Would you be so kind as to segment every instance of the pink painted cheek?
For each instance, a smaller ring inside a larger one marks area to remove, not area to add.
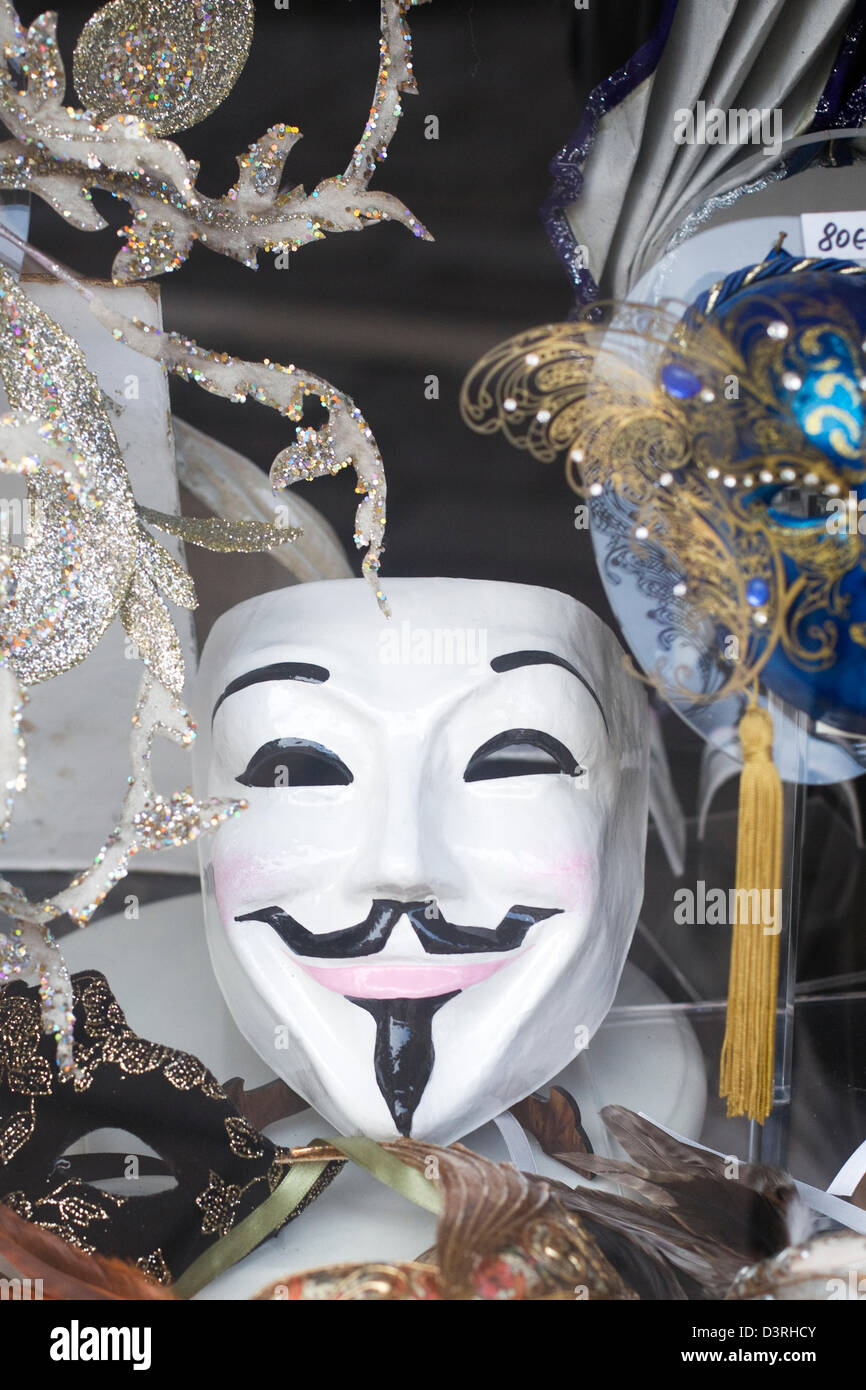
[[[552,860],[538,877],[538,881],[544,884],[547,896],[568,911],[573,911],[592,903],[597,897],[599,878],[599,866],[597,854],[592,851],[575,851]]]
[[[223,921],[230,920],[234,917],[237,904],[252,898],[274,897],[277,905],[297,873],[297,865],[273,856],[266,859],[246,851],[228,850],[221,852],[216,848],[213,859],[214,886],[217,905]]]

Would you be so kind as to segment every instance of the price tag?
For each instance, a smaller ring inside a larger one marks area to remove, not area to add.
[[[866,260],[866,212],[862,211],[801,213],[801,225],[805,257],[837,257],[843,259]]]

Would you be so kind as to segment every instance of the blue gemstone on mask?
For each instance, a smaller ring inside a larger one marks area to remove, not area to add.
[[[754,607],[760,607],[765,605],[769,599],[770,593],[769,586],[766,581],[760,578],[754,578],[748,581],[746,588],[746,596],[748,604]]]
[[[689,368],[679,363],[672,362],[664,365],[660,373],[660,379],[662,386],[668,395],[676,399],[688,399],[694,396],[700,391],[702,384],[700,378]]]

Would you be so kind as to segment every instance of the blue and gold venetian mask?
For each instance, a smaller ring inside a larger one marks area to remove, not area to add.
[[[742,762],[735,889],[748,899],[781,892],[782,798],[780,775],[772,760],[778,728],[761,702],[760,685],[832,730],[828,742],[866,733],[866,584],[859,504],[866,495],[863,407],[866,269],[846,261],[791,258],[777,245],[762,262],[735,271],[689,304],[592,306],[579,321],[534,329],[497,347],[475,366],[464,387],[462,406],[466,422],[485,434],[501,428],[510,441],[545,462],[565,456],[568,479],[585,501],[595,540],[605,535],[602,569],[606,587],[628,592],[626,634],[650,681],[688,717],[694,709],[735,711]],[[737,916],[732,935],[728,1007],[720,1070],[720,1090],[730,1113],[762,1122],[772,1109],[779,937],[760,910],[758,921]]]
[[[486,433],[501,427],[511,441],[545,461],[564,455],[570,481],[600,518],[627,515],[629,560],[655,578],[659,611],[668,614],[651,678],[670,696],[691,701],[715,700],[762,684],[807,714],[845,733],[866,734],[866,457],[863,402],[866,366],[866,270],[856,263],[793,258],[776,246],[763,262],[732,273],[689,306],[628,304],[590,310],[582,320],[534,329],[497,347],[476,366],[464,387],[463,410],[468,423]],[[696,665],[681,662],[685,648],[702,653]]]

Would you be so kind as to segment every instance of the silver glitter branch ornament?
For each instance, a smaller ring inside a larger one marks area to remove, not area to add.
[[[354,539],[357,548],[367,548],[362,564],[363,575],[373,584],[380,607],[388,615],[387,602],[377,580],[384,541],[387,490],[384,467],[373,433],[352,399],[322,379],[300,369],[270,361],[251,362],[201,348],[193,341],[120,314],[95,295],[87,297],[92,312],[123,344],[162,364],[168,371],[238,404],[250,398],[299,423],[306,397],[315,396],[330,417],[324,427],[296,429],[293,442],[276,456],[269,471],[274,491],[353,467],[357,478],[356,491],[362,496],[356,511]],[[156,520],[157,513],[145,514],[158,526],[197,544],[196,522],[180,519]],[[235,525],[252,528],[259,524],[248,522]]]
[[[119,341],[177,376],[241,405],[251,398],[298,424],[307,396],[316,397],[329,416],[322,428],[296,428],[293,441],[274,458],[269,472],[274,491],[353,467],[361,500],[356,509],[354,543],[367,550],[361,566],[386,617],[390,613],[378,580],[385,531],[387,486],[382,458],[369,425],[351,398],[317,375],[271,361],[253,362],[201,348],[194,341],[121,314],[65,267],[45,257],[0,226],[0,235],[27,252],[81,296],[92,313]],[[166,515],[132,502],[137,519],[134,533],[136,570],[125,570],[119,613],[130,634],[169,687],[180,691],[184,680],[179,648],[162,621],[158,594],[150,609],[136,597],[149,592],[149,579],[180,607],[196,607],[194,594],[182,571],[144,529],[143,522],[192,544],[215,550],[256,551],[287,543],[301,535],[297,528],[248,520],[197,519]],[[52,395],[62,394],[65,418],[75,408],[81,425],[99,419],[112,442],[112,461],[119,457],[98,387],[75,343],[17,288],[8,273],[0,269],[0,371],[9,376],[34,376],[40,388],[46,365],[53,366],[60,380],[52,385]],[[133,523],[119,511],[117,498],[106,535],[116,539]],[[149,640],[142,624],[150,610],[161,627],[155,644]],[[77,371],[65,375],[53,356],[58,348],[76,362]],[[4,367],[3,303],[13,336],[4,343],[9,365]],[[22,334],[30,334],[31,351],[19,359]],[[52,326],[37,339],[37,329]]]
[[[76,1075],[71,1032],[74,1020],[69,975],[49,925],[52,920],[65,912],[80,926],[86,925],[113,885],[126,875],[130,858],[141,849],[156,850],[187,843],[246,807],[245,801],[215,798],[197,802],[188,788],[164,798],[153,786],[150,763],[153,740],[159,735],[187,747],[195,738],[195,726],[181,703],[148,672],[144,673],[132,722],[133,731],[130,743],[131,773],[119,823],[88,869],[75,876],[65,889],[41,903],[29,902],[21,891],[0,877],[0,907],[13,921],[0,932],[0,984],[19,976],[39,982],[43,1028],[56,1036],[58,1065],[64,1075]],[[22,781],[23,753],[16,717],[7,721],[0,743],[0,774],[6,787]],[[21,701],[8,666],[0,666],[0,706],[8,717],[11,708],[20,713]]]
[[[133,214],[112,270],[116,283],[145,279],[180,267],[196,241],[255,269],[259,251],[294,251],[333,232],[350,231],[394,219],[427,240],[429,233],[397,197],[368,188],[377,164],[384,159],[402,113],[401,95],[416,92],[405,0],[382,0],[380,59],[373,104],[362,135],[343,174],[323,180],[309,195],[301,185],[280,193],[284,164],[300,133],[296,126],[275,124],[238,159],[240,178],[222,198],[209,198],[195,189],[199,166],[157,131],[182,129],[212,111],[226,95],[224,75],[239,72],[250,43],[246,25],[228,26],[192,0],[161,0],[158,6],[116,0],[88,22],[77,47],[75,72],[95,110],[82,110],[63,105],[66,78],[55,37],[56,16],[47,12],[24,31],[10,0],[0,0],[0,40],[6,62],[0,66],[0,117],[14,139],[0,144],[0,187],[33,192],[79,230],[98,230],[107,225],[92,204],[92,190],[97,187],[127,202]],[[201,43],[200,26],[189,25],[190,12],[199,7],[212,26],[210,49],[220,40],[222,62]],[[117,42],[126,32],[136,63],[117,66]],[[222,11],[246,10],[245,4],[222,5]],[[159,93],[153,102],[146,98],[151,86]]]
[[[188,788],[165,799],[153,786],[150,768],[153,739],[159,734],[187,748],[195,738],[195,724],[179,700],[148,672],[144,672],[132,721],[133,732],[130,744],[131,775],[118,826],[96,856],[92,865],[49,901],[54,913],[66,913],[79,925],[86,925],[112,885],[126,875],[130,857],[141,849],[158,850],[187,843],[246,807],[243,799],[212,798],[197,802]]]
[[[149,770],[151,746],[157,733],[186,746],[195,738],[194,725],[176,697],[185,681],[180,643],[160,592],[187,609],[196,605],[195,591],[187,571],[152,537],[147,524],[225,550],[270,548],[293,538],[298,532],[266,523],[184,519],[137,506],[98,383],[76,342],[31,299],[7,270],[0,268],[0,371],[8,398],[20,413],[0,418],[0,472],[25,477],[31,509],[23,546],[0,546],[0,777],[4,792],[0,836],[7,831],[17,793],[26,789],[26,764],[20,717],[24,698],[20,687],[46,680],[84,659],[115,616],[120,618],[146,666],[130,740],[131,775],[119,824],[90,866],[54,898],[33,904],[15,887],[0,878],[0,908],[12,921],[0,934],[0,984],[20,974],[39,983],[44,1028],[56,1035],[58,1064],[65,1073],[73,1074],[71,995],[68,974],[48,924],[63,912],[84,926],[140,848],[154,850],[186,843],[243,807],[243,801],[196,801],[188,788],[165,799],[153,788]],[[94,292],[78,285],[90,304]]]
[[[72,987],[50,923],[62,913],[85,926],[137,851],[183,844],[245,808],[243,800],[196,800],[188,789],[163,797],[152,785],[149,756],[157,735],[188,746],[196,732],[178,697],[185,679],[180,644],[163,597],[187,609],[197,601],[188,573],[154,537],[154,529],[215,550],[261,550],[298,538],[298,529],[264,522],[169,516],[137,504],[99,386],[77,344],[0,267],[0,371],[15,415],[0,420],[0,471],[24,475],[36,519],[21,547],[0,548],[0,837],[27,779],[21,717],[26,685],[45,680],[84,660],[114,618],[120,618],[146,666],[132,723],[129,782],[118,824],[89,867],[49,900],[31,903],[17,887],[0,877],[0,908],[10,920],[0,931],[0,983],[22,975],[39,984],[43,1027],[55,1036],[61,1075],[74,1078]],[[104,189],[129,203],[133,219],[112,271],[117,282],[143,279],[181,266],[195,240],[255,268],[258,250],[297,250],[333,231],[355,230],[393,218],[427,239],[428,233],[397,198],[368,189],[400,120],[402,94],[416,91],[405,11],[420,0],[382,0],[379,69],[371,112],[345,172],[312,190],[279,191],[285,162],[300,133],[295,127],[275,125],[239,159],[239,180],[223,198],[209,199],[195,189],[199,166],[164,136],[205,118],[229,93],[247,57],[252,31],[252,0],[111,0],[87,23],[75,51],[75,80],[90,109],[64,106],[65,75],[55,39],[56,16],[43,14],[25,31],[9,0],[0,0],[0,117],[12,138],[0,145],[0,187],[34,192],[77,228],[96,231],[105,225],[92,205],[92,189]],[[0,226],[0,235],[76,291],[116,339],[182,377],[237,403],[252,397],[294,422],[294,438],[271,463],[273,490],[353,467],[357,477],[356,546],[367,548],[362,567],[387,615],[377,575],[384,537],[386,487],[381,458],[372,432],[351,398],[296,366],[236,359],[118,313],[74,275]],[[317,397],[329,417],[319,430],[301,425],[306,396]]]
[[[22,683],[32,684],[55,676],[82,661],[117,615],[145,661],[170,691],[179,692],[185,679],[180,644],[159,592],[184,608],[196,607],[195,593],[185,572],[145,529],[144,520],[161,527],[175,525],[202,546],[217,531],[222,549],[266,549],[290,541],[293,533],[276,525],[217,523],[202,527],[138,510],[100,387],[76,341],[33,302],[7,270],[0,267],[0,373],[12,407],[55,422],[50,435],[74,448],[99,504],[86,506],[71,484],[70,473],[39,467],[47,440],[41,436],[42,451],[27,470],[29,499],[39,523],[28,528],[24,548],[0,557],[0,602],[3,590],[2,563],[10,567],[14,580],[14,612],[11,592],[0,609],[3,625],[0,642]],[[88,289],[87,303],[97,302]]]

